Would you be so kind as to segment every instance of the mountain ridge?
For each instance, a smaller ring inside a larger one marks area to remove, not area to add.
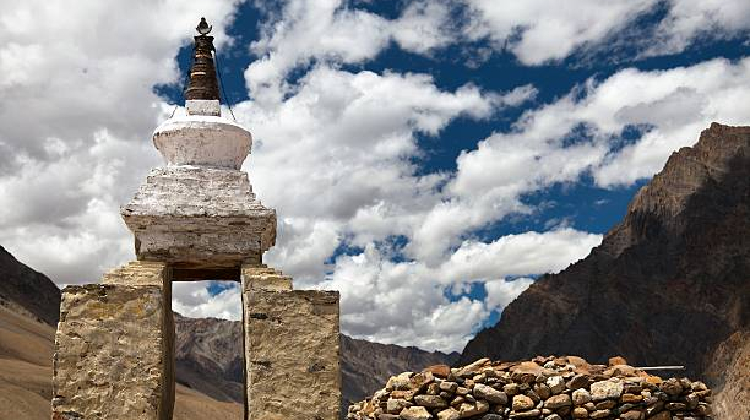
[[[4,247],[0,246],[0,278],[4,279],[0,283],[0,305],[15,305],[17,309],[35,317],[41,322],[56,326],[59,319],[59,306],[61,291],[47,276],[31,268],[19,261],[9,252]]]
[[[175,356],[177,367],[176,382],[204,393],[219,401],[227,401],[242,402],[242,335],[240,322],[214,318],[190,318],[175,314],[176,325]],[[438,364],[451,364],[459,355],[455,353],[448,355],[438,352],[430,352],[412,347],[375,343],[349,337],[341,333],[340,338],[342,381],[342,406],[346,407],[349,402],[359,401],[379,388],[391,376],[406,370],[420,370],[426,366]]]
[[[465,347],[460,360],[464,363],[481,357],[516,360],[539,354],[576,354],[593,361],[606,361],[608,355],[619,354],[635,365],[686,365],[688,376],[704,377],[719,389],[731,390],[730,394],[718,393],[717,401],[747,401],[750,384],[743,384],[742,376],[721,371],[720,366],[738,366],[746,379],[750,371],[748,332],[750,328],[750,127],[731,127],[713,123],[693,147],[683,148],[671,155],[661,172],[639,190],[629,205],[624,220],[609,231],[602,243],[587,256],[557,274],[543,276],[505,308],[497,324],[478,333]],[[729,404],[718,413],[727,419],[750,417],[750,405]],[[716,353],[721,347],[725,349],[720,358]]]

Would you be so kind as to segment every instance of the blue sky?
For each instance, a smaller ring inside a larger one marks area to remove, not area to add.
[[[162,164],[150,141],[150,131],[182,104],[181,85],[190,59],[193,24],[204,14],[213,24],[226,99],[238,120],[254,134],[253,153],[244,165],[259,199],[279,213],[279,241],[265,261],[295,276],[296,287],[333,288],[342,292],[342,328],[346,333],[369,340],[457,351],[478,329],[496,322],[504,306],[541,274],[558,271],[585,255],[626,212],[627,203],[676,149],[693,144],[712,120],[738,125],[748,123],[750,78],[750,6],[743,1],[648,0],[603,2],[577,0],[565,5],[543,0],[509,4],[489,0],[379,1],[196,2],[104,7],[86,1],[64,12],[81,25],[64,40],[54,35],[56,7],[35,2],[11,7],[3,24],[10,36],[0,44],[0,67],[7,76],[0,93],[18,106],[0,108],[0,150],[0,199],[19,204],[0,224],[1,245],[62,284],[95,281],[102,271],[132,258],[132,239],[119,219],[118,206],[128,200],[150,168]],[[190,316],[238,317],[236,287],[198,283],[177,285],[174,306]],[[131,17],[127,26],[111,20],[123,12]]]

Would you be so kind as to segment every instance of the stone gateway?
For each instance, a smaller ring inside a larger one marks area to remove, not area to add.
[[[170,420],[174,405],[174,323],[171,301],[172,281],[233,280],[241,282],[243,315],[245,375],[245,420],[278,420],[287,419],[338,420],[340,411],[339,294],[335,291],[294,291],[291,278],[262,263],[262,254],[276,243],[276,212],[257,201],[246,173],[240,169],[251,148],[252,139],[248,130],[222,116],[213,55],[213,39],[202,19],[195,41],[194,58],[186,93],[186,115],[172,117],[154,130],[153,143],[165,159],[165,166],[153,169],[130,202],[121,208],[122,219],[134,235],[137,260],[106,273],[101,284],[67,286],[63,292],[60,321],[55,338],[52,411],[52,420]]]

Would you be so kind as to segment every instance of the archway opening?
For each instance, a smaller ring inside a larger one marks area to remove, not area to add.
[[[238,269],[235,278],[228,280],[229,275],[215,276],[221,272],[189,273],[180,273],[175,269],[172,304],[175,315],[175,338],[174,349],[175,371],[175,400],[174,419],[216,416],[229,420],[244,419],[245,377],[241,294]],[[193,280],[199,275],[211,275],[226,280]],[[226,270],[224,274],[233,274]]]

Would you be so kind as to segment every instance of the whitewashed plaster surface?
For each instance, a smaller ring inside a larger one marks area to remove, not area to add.
[[[220,116],[198,115],[186,115],[169,119],[160,125],[153,134],[153,143],[163,156],[167,165],[195,165],[222,168],[239,169],[250,151],[251,145],[251,134],[241,126]]]

